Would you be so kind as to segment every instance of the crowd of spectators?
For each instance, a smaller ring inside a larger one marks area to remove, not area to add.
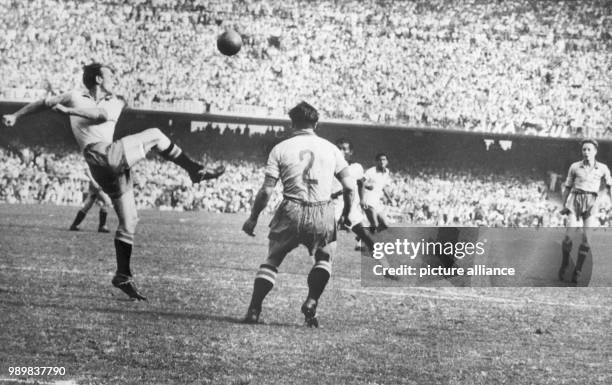
[[[283,113],[298,100],[308,100],[318,107],[324,117],[374,122],[397,123],[476,131],[524,133],[539,135],[600,137],[612,133],[612,91],[610,78],[612,13],[608,0],[576,1],[483,0],[379,1],[246,0],[235,2],[194,0],[172,1],[150,0],[8,0],[0,2],[0,66],[4,88],[37,88],[55,94],[79,86],[81,66],[93,60],[111,63],[119,74],[118,90],[133,106],[148,107],[185,100],[202,100],[215,111],[235,111],[241,104],[264,107],[272,114]],[[215,37],[226,28],[233,28],[243,35],[244,47],[240,54],[229,59],[216,52]]]
[[[545,176],[537,177],[509,172],[502,174],[488,170],[484,167],[458,170],[447,166],[413,165],[409,168],[393,171],[390,189],[393,200],[388,207],[390,215],[399,222],[430,225],[490,226],[494,227],[561,226],[563,222],[558,201],[549,199]],[[228,170],[219,180],[195,185],[191,184],[186,174],[175,165],[153,156],[146,161],[138,163],[133,170],[136,202],[139,208],[156,208],[164,210],[196,210],[225,213],[247,213],[263,180],[263,166],[260,162],[244,160],[224,161]],[[76,206],[81,205],[88,190],[88,181],[84,171],[86,166],[81,156],[72,151],[45,151],[41,149],[29,149],[11,150],[0,147],[0,202],[13,203],[45,203]],[[597,215],[602,225],[612,225],[612,211],[607,210],[611,202],[606,202]],[[272,213],[282,198],[280,183],[267,208],[268,213]],[[203,162],[216,163],[216,159],[204,158]]]

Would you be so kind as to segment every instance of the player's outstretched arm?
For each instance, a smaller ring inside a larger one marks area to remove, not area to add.
[[[246,220],[241,229],[247,234],[251,236],[255,236],[254,231],[260,214],[267,205],[271,196],[274,192],[274,188],[277,182],[277,178],[272,177],[266,174],[264,182],[257,194],[252,208],[250,217]]]
[[[103,108],[96,107],[94,108],[84,108],[68,107],[62,104],[58,104],[51,108],[55,111],[68,115],[78,116],[92,121],[98,123],[102,123],[108,121],[108,116],[107,111]]]
[[[13,114],[4,115],[2,119],[3,124],[9,127],[14,126],[19,119],[24,116],[53,108],[58,105],[62,104],[66,106],[72,105],[73,98],[71,93],[65,93],[65,94],[44,98],[28,104]]]
[[[3,125],[7,127],[13,127],[21,117],[41,111],[47,109],[44,98],[40,100],[36,101],[28,104],[12,114],[3,115],[2,120]]]

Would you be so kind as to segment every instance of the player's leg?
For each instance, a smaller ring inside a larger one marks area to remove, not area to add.
[[[91,187],[88,194],[83,207],[78,211],[76,216],[73,222],[70,227],[70,231],[79,231],[78,227],[84,219],[91,208],[94,204],[96,199],[96,193],[91,191]]]
[[[223,174],[225,170],[224,166],[219,166],[213,169],[209,169],[201,164],[193,160],[189,157],[159,129],[155,128],[150,128],[139,133],[127,136],[120,140],[124,148],[125,159],[129,168],[139,161],[145,158],[146,154],[151,150],[155,150],[165,159],[171,161],[187,171],[193,183],[197,183],[206,180],[216,178]]]
[[[575,268],[572,276],[571,283],[577,284],[580,279],[584,263],[590,251],[590,246],[588,240],[588,233],[589,229],[593,227],[597,227],[597,219],[595,215],[592,215],[593,212],[592,207],[587,211],[583,217],[582,237],[581,242],[579,246],[578,251]]]
[[[565,234],[564,238],[562,242],[562,260],[560,268],[558,274],[558,278],[560,281],[564,281],[564,277],[569,266],[570,261],[570,257],[573,246],[573,242],[571,238],[571,233],[576,230],[579,223],[578,219],[572,211],[568,215],[567,225]]]
[[[581,219],[579,214],[581,211],[581,206],[578,198],[574,192],[569,194],[565,207],[570,210],[567,216],[566,230],[562,245],[562,260],[560,268],[558,272],[558,279],[563,282],[565,274],[570,262],[570,255],[572,250],[573,244],[571,237],[571,233],[575,231],[580,224]]]
[[[374,242],[370,235],[366,231],[361,223],[357,223],[356,225],[352,227],[352,230],[356,235],[366,246],[371,253],[374,249]],[[390,265],[387,259],[384,257],[378,260],[378,261],[383,268],[387,268],[391,266]],[[399,280],[399,277],[385,273],[384,277],[393,280]]]
[[[332,270],[332,258],[336,250],[336,242],[334,241],[320,248],[316,249],[314,254],[315,262],[307,278],[308,290],[308,295],[301,308],[301,310],[305,317],[305,322],[308,327],[318,327],[318,320],[316,316],[316,311],[319,300],[330,278]]]
[[[374,207],[370,206],[369,206],[363,210],[370,225],[369,229],[371,233],[375,233],[377,228],[378,228],[378,220]]]
[[[388,224],[389,222],[386,216],[382,210],[382,208],[376,211],[376,216],[378,224],[376,228],[378,232],[383,231],[388,228]]]
[[[245,317],[243,323],[258,323],[264,299],[272,289],[274,287],[279,266],[289,252],[299,245],[293,238],[275,239],[270,239],[268,256],[265,262],[261,264],[256,274],[250,303]]]
[[[112,203],[110,199],[107,194],[100,190],[98,196],[97,202],[100,206],[99,217],[99,223],[98,232],[109,233],[110,231],[106,225],[106,223],[108,212],[108,207],[112,207]]]
[[[116,254],[117,270],[115,275],[112,280],[112,284],[116,287],[120,289],[132,298],[140,300],[147,300],[137,290],[133,281],[130,262],[135,231],[138,220],[133,190],[131,186],[117,198],[112,198],[112,203],[118,218],[119,222],[114,241]]]

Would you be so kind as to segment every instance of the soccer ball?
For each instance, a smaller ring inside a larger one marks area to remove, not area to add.
[[[242,40],[239,34],[232,30],[228,30],[218,36],[217,41],[217,47],[220,52],[224,55],[228,56],[232,56],[238,53],[242,46]]]

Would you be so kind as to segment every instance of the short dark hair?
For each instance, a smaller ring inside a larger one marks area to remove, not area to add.
[[[385,156],[384,157],[388,158],[386,154],[387,153],[382,152],[375,154],[375,160],[377,160],[378,161],[381,157]]]
[[[101,68],[105,67],[114,72],[113,68],[107,65],[101,63],[95,62],[90,64],[83,66],[83,83],[87,89],[93,88],[96,84],[96,76],[102,76]]]
[[[336,146],[338,146],[341,144],[346,143],[349,145],[349,149],[352,151],[354,149],[352,141],[348,140],[350,139],[344,138],[343,137],[338,139],[335,142]]]
[[[319,115],[316,109],[312,106],[306,102],[302,101],[294,107],[289,111],[289,116],[292,122],[294,127],[299,129],[306,128],[314,128],[319,119]]]
[[[597,150],[598,148],[598,142],[594,139],[590,139],[590,138],[588,139],[584,139],[580,142],[581,146],[581,149],[585,144],[589,143],[594,145]]]

